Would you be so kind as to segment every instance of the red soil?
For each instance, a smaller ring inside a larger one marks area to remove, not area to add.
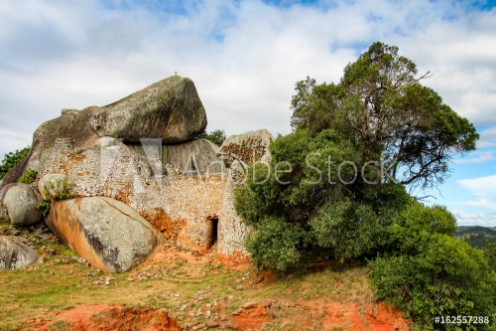
[[[406,331],[410,329],[408,323],[400,312],[395,311],[387,307],[381,303],[372,303],[365,305],[359,305],[355,303],[330,302],[325,307],[326,318],[323,322],[323,330],[333,330],[340,327],[344,330],[362,331],[362,330],[385,331]]]
[[[265,307],[261,305],[255,305],[248,308],[243,309],[237,314],[233,316],[235,322],[238,330],[244,331],[253,330],[260,330],[263,325],[267,322],[271,320],[271,318],[267,313],[267,311]]]
[[[69,324],[71,329],[77,331],[99,331],[122,330],[127,330],[168,331],[173,331],[180,330],[175,320],[169,317],[165,311],[141,307],[127,307],[115,305],[103,305],[81,305],[69,310],[63,311],[58,314],[50,321],[45,321],[44,326],[36,325],[31,326],[38,327],[36,331],[45,331],[50,330],[59,323]]]

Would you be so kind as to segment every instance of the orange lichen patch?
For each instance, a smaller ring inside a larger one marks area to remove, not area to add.
[[[143,307],[126,307],[115,305],[100,304],[102,305],[81,305],[69,310],[58,313],[52,321],[46,321],[45,325],[37,328],[36,331],[43,331],[55,329],[56,325],[70,325],[70,329],[75,331],[84,330],[92,331],[115,330],[146,330],[153,331],[166,330],[173,331],[180,330],[175,320],[169,317],[165,311]]]
[[[251,305],[236,312],[233,318],[237,326],[238,330],[260,330],[264,324],[270,321],[271,317],[267,313],[267,309],[262,305]]]
[[[161,208],[155,208],[150,211],[144,211],[139,214],[148,221],[152,226],[163,234],[165,238],[173,240],[177,240],[178,234],[182,228],[186,227],[186,221],[181,219],[174,219],[169,215]]]
[[[76,252],[93,266],[100,269],[105,272],[109,272],[108,271],[102,259],[98,255],[87,241],[82,229],[79,219],[75,216],[76,213],[72,213],[68,212],[67,201],[60,201],[58,202],[52,202],[49,215],[46,219],[46,223],[48,226],[65,245]],[[81,199],[76,199],[71,201],[74,205],[70,206],[70,208],[79,208],[81,203]]]
[[[131,190],[123,190],[125,191],[120,191],[117,195],[113,196],[114,199],[122,202],[129,206],[131,205],[130,196],[132,195],[130,191]]]
[[[248,255],[245,254],[240,252],[234,252],[234,253],[230,255],[218,254],[218,257],[221,263],[231,269],[236,270],[244,270],[250,268],[252,265],[251,261]]]
[[[86,159],[86,155],[81,153],[73,153],[69,155],[69,157],[73,162],[78,163],[85,160]]]

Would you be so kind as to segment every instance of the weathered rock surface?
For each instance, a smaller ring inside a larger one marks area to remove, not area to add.
[[[61,201],[52,203],[50,213],[46,220],[47,225],[67,246],[75,251],[94,266],[108,272],[124,272],[142,262],[153,250],[157,243],[158,239],[155,231],[149,223],[130,207],[121,202],[105,197],[88,197]]]
[[[6,208],[10,220],[13,225],[20,226],[29,226],[35,224],[40,221],[42,216],[40,211],[35,207],[40,200],[40,198],[36,191],[29,185],[25,184],[10,184],[2,189],[0,195],[1,201]]]
[[[270,159],[269,145],[274,139],[272,135],[265,129],[255,131],[251,131],[243,134],[230,136],[226,138],[220,148],[220,152],[223,152],[226,163],[230,164],[236,160],[242,161],[246,165],[250,165],[257,161],[261,161],[268,162]]]
[[[50,196],[56,196],[57,190],[62,188],[64,182],[67,182],[68,178],[66,174],[47,174],[42,176],[38,182],[38,190],[43,200],[49,200],[46,193]]]
[[[7,209],[0,201],[0,222],[10,222],[10,218],[9,218]]]
[[[38,260],[39,256],[37,252],[22,241],[22,239],[17,237],[11,236],[0,236],[0,269],[6,269],[10,270],[17,269],[21,268],[36,262]]]
[[[163,151],[163,162],[165,167],[169,165],[187,172],[199,174],[206,174],[219,173],[225,170],[224,164],[217,154],[220,148],[208,140],[201,139],[198,139],[185,143],[173,145],[164,145],[162,149]]]
[[[100,137],[107,136],[122,138],[125,142],[139,142],[141,138],[161,138],[165,144],[179,143],[192,140],[205,130],[207,123],[206,114],[193,82],[189,79],[177,76],[173,76],[154,84],[125,98],[106,106],[93,110],[90,122],[90,126]]]

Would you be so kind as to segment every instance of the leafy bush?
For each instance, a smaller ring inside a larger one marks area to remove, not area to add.
[[[472,247],[466,243],[445,235],[437,234],[427,245],[424,252],[414,256],[400,256],[385,258],[378,258],[371,262],[372,271],[370,275],[376,291],[376,298],[393,304],[404,311],[406,315],[412,317],[418,328],[433,329],[434,316],[492,316],[492,322],[496,317],[496,273],[490,269],[487,261],[481,251]],[[480,324],[477,330],[488,329],[491,327]],[[470,325],[466,324],[458,327],[470,329]]]
[[[41,202],[37,203],[35,207],[40,211],[43,217],[49,216],[48,215],[50,211],[50,203],[47,201],[39,201]]]
[[[297,225],[289,225],[281,218],[270,217],[260,224],[256,231],[251,233],[248,238],[246,243],[246,247],[253,257],[253,261],[258,268],[268,268],[283,272],[288,271],[302,260],[303,253],[301,246],[305,246],[308,241],[308,233]]]
[[[28,154],[30,150],[30,147],[26,147],[20,150],[17,150],[14,152],[7,153],[4,157],[0,165],[0,179],[1,179],[13,168],[25,158]]]
[[[43,189],[43,194],[48,202],[52,202],[58,200],[63,200],[72,198],[76,195],[74,191],[75,183],[70,183],[65,179],[58,179],[54,181],[47,181]]]
[[[25,169],[22,176],[20,177],[19,178],[17,182],[20,183],[30,184],[34,182],[38,173],[37,171],[30,169]]]
[[[225,130],[215,130],[209,133],[206,132],[206,131],[202,133],[199,137],[200,138],[209,140],[218,146],[222,145],[223,141],[226,139],[226,135],[224,131]]]
[[[388,301],[401,309],[417,323],[419,328],[432,329],[435,316],[491,316],[496,308],[496,273],[491,269],[484,252],[472,247],[464,241],[453,238],[455,227],[455,218],[441,206],[427,207],[412,201],[389,227],[391,241],[388,254],[377,258],[369,263],[372,268],[370,276],[376,291],[376,299]],[[459,326],[470,328],[468,324]]]
[[[496,273],[496,243],[492,243],[490,244],[489,244],[485,247],[484,252],[489,265]]]

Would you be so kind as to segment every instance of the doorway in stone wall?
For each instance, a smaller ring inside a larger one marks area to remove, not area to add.
[[[207,247],[207,249],[211,249],[217,242],[218,236],[218,222],[219,220],[217,216],[212,216],[207,218],[208,226]]]

